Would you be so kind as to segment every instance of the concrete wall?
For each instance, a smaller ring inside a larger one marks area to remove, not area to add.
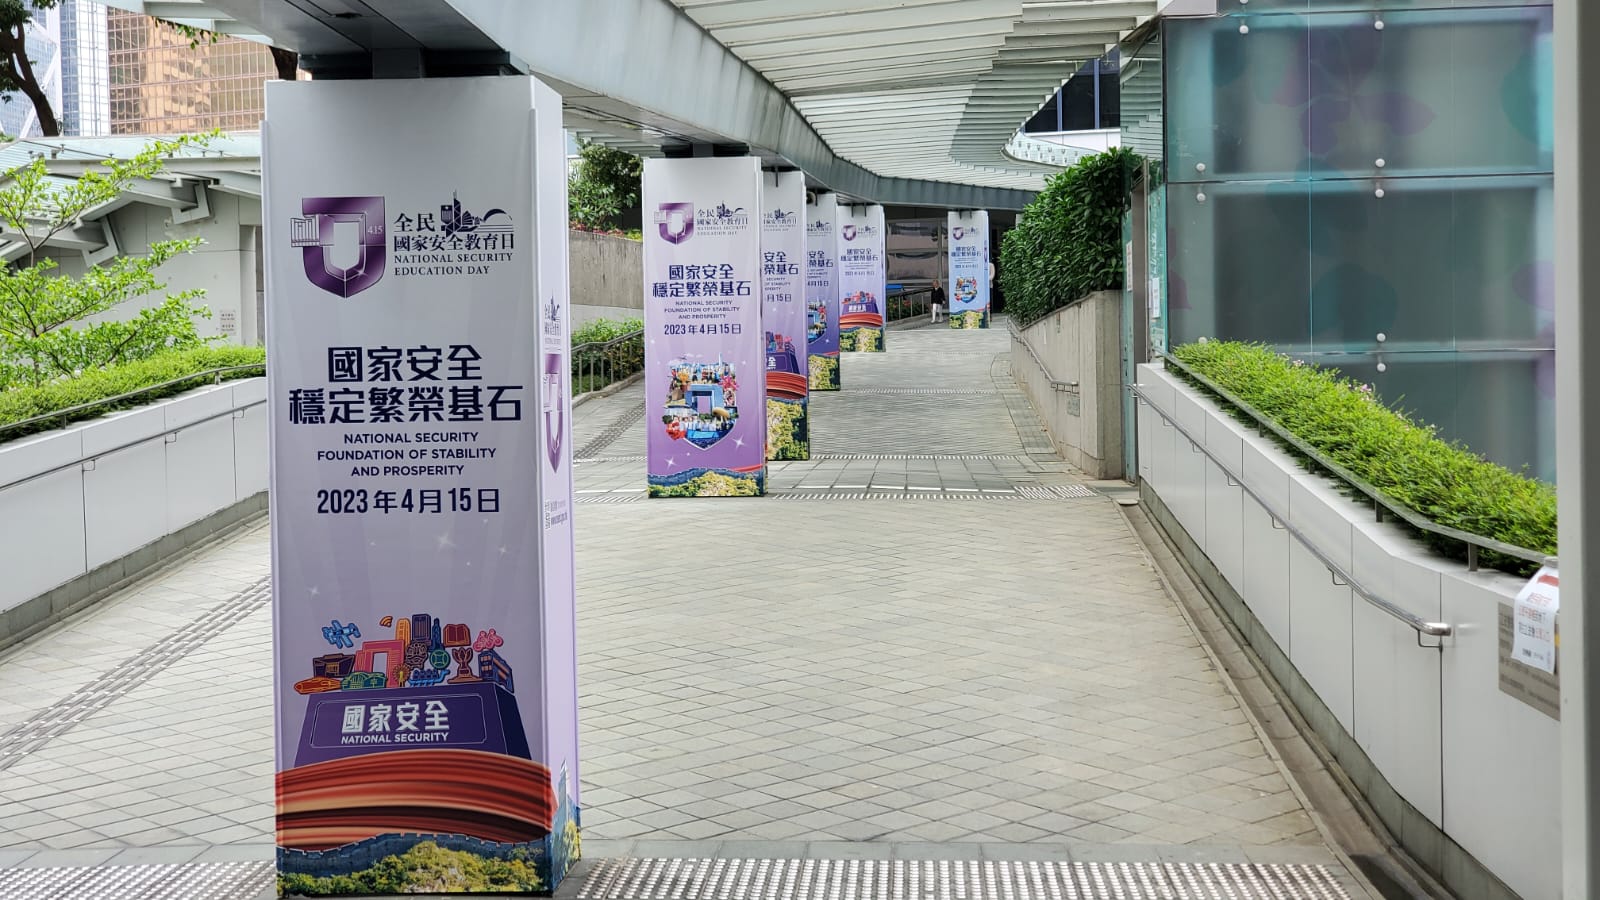
[[[1116,292],[1097,292],[1013,334],[1012,372],[1040,417],[1059,454],[1095,479],[1123,477],[1123,420],[1121,364],[1121,295]],[[1052,385],[1052,380],[1069,384]]]
[[[1393,525],[1376,522],[1371,505],[1357,504],[1157,365],[1140,365],[1137,383],[1148,400],[1138,406],[1139,475],[1153,512],[1393,835],[1459,897],[1553,900],[1561,895],[1559,703],[1555,679],[1509,660],[1511,603],[1523,580],[1495,572],[1468,572],[1463,564],[1437,556]],[[1426,621],[1449,623],[1455,631],[1438,650],[1421,648],[1416,630],[1366,600],[1351,582]],[[1312,546],[1347,572],[1350,582],[1335,576]]]
[[[157,270],[156,276],[167,284],[167,291],[132,300],[88,321],[129,319],[137,315],[141,309],[163,303],[167,294],[200,287],[206,295],[196,302],[213,310],[212,318],[196,323],[201,336],[222,335],[235,344],[256,345],[261,343],[259,270],[256,257],[256,235],[261,225],[261,205],[259,200],[212,190],[206,193],[211,215],[188,223],[173,223],[171,210],[135,202],[111,213],[108,217],[121,255],[146,256],[151,242],[199,237],[204,241],[194,252],[176,257]],[[48,255],[56,259],[62,273],[77,276],[85,272],[88,266],[81,253],[51,251]]]
[[[570,280],[570,298],[574,328],[598,318],[619,319],[642,316],[643,300],[642,242],[609,235],[572,231],[569,236]]]
[[[109,585],[105,572],[136,573],[118,563],[225,511],[245,505],[248,512],[262,507],[268,479],[266,379],[252,378],[199,389],[162,402],[0,445],[0,522],[7,523],[0,558],[0,647],[65,613],[94,590]],[[91,589],[81,580],[100,572]],[[77,582],[84,590],[62,592]]]

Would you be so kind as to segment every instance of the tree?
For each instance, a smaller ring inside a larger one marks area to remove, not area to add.
[[[616,227],[623,213],[639,205],[642,173],[642,159],[631,154],[590,142],[580,142],[580,162],[569,180],[569,214],[574,225],[593,230],[602,230]]]
[[[19,91],[30,100],[37,114],[41,131],[44,136],[58,136],[61,132],[60,123],[35,72],[27,51],[27,29],[36,12],[52,9],[59,5],[59,0],[0,0],[0,98],[8,98]]]
[[[75,277],[60,273],[56,259],[40,254],[49,239],[67,230],[85,227],[83,215],[117,199],[134,182],[156,176],[164,170],[164,159],[183,148],[204,145],[207,135],[152,142],[131,159],[105,161],[103,171],[90,171],[64,185],[48,176],[43,158],[7,172],[0,190],[0,224],[9,240],[25,243],[28,250],[11,265],[0,269],[0,389],[17,384],[37,384],[112,364],[145,358],[167,348],[201,345],[193,319],[210,316],[209,310],[194,304],[204,293],[196,288],[168,295],[163,303],[143,309],[133,319],[82,324],[84,320],[136,298],[166,290],[154,271],[176,255],[192,251],[200,242],[199,238],[152,242],[147,256],[118,256]]]

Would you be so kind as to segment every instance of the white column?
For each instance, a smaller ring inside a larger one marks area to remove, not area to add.
[[[1600,685],[1594,684],[1599,668],[1586,658],[1590,640],[1600,641],[1600,615],[1589,617],[1584,609],[1589,595],[1600,597],[1600,564],[1591,570],[1587,559],[1588,541],[1600,539],[1600,514],[1600,470],[1585,465],[1590,447],[1600,448],[1600,390],[1588,392],[1586,386],[1600,379],[1600,355],[1586,352],[1600,346],[1600,309],[1590,309],[1583,301],[1587,290],[1600,291],[1600,222],[1589,232],[1584,210],[1600,210],[1600,178],[1589,178],[1585,163],[1600,152],[1600,89],[1585,91],[1585,82],[1600,78],[1600,59],[1583,49],[1600,45],[1600,7],[1591,0],[1555,0],[1554,42],[1557,295],[1556,299],[1558,496],[1561,594],[1560,635],[1564,898],[1588,898],[1600,890],[1600,854],[1593,850],[1600,838],[1597,767],[1600,763]]]

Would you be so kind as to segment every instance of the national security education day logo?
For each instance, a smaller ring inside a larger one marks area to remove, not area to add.
[[[695,234],[715,237],[738,234],[750,226],[750,216],[743,207],[731,207],[721,202],[714,208],[697,208],[690,202],[665,202],[660,204],[653,216],[661,238],[671,244],[682,244]]]
[[[951,231],[951,236],[953,241],[961,241],[965,235],[965,229],[961,226],[954,226]]]
[[[302,216],[291,218],[291,246],[302,248],[306,276],[312,284],[337,296],[350,298],[380,282],[392,260],[393,277],[467,277],[488,274],[495,264],[511,260],[515,245],[515,230],[510,214],[496,207],[479,216],[466,209],[454,194],[451,203],[438,206],[438,212],[401,213],[389,222],[383,197],[323,197],[302,199]]]

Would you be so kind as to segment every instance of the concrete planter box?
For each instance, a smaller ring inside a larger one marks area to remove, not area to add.
[[[5,536],[0,548],[0,646],[9,645],[74,610],[97,593],[155,563],[221,527],[265,507],[268,465],[266,379],[252,378],[204,387],[152,404],[0,445],[0,518]]]
[[[1030,325],[1014,335],[1011,358],[1013,376],[1039,416],[1057,452],[1092,478],[1107,479],[1123,477],[1123,421],[1121,359],[1121,294],[1114,292],[1097,292]]]
[[[1506,659],[1510,637],[1501,623],[1523,581],[1500,572],[1468,572],[1462,563],[1438,556],[1394,525],[1377,522],[1372,509],[1342,494],[1330,480],[1309,473],[1270,440],[1260,437],[1158,364],[1138,367],[1139,474],[1152,511],[1397,839],[1460,896],[1560,897],[1560,753],[1554,679]],[[1438,650],[1419,647],[1417,631],[1368,601],[1329,569],[1317,553],[1336,563],[1359,586],[1425,621],[1449,623],[1455,631]]]

